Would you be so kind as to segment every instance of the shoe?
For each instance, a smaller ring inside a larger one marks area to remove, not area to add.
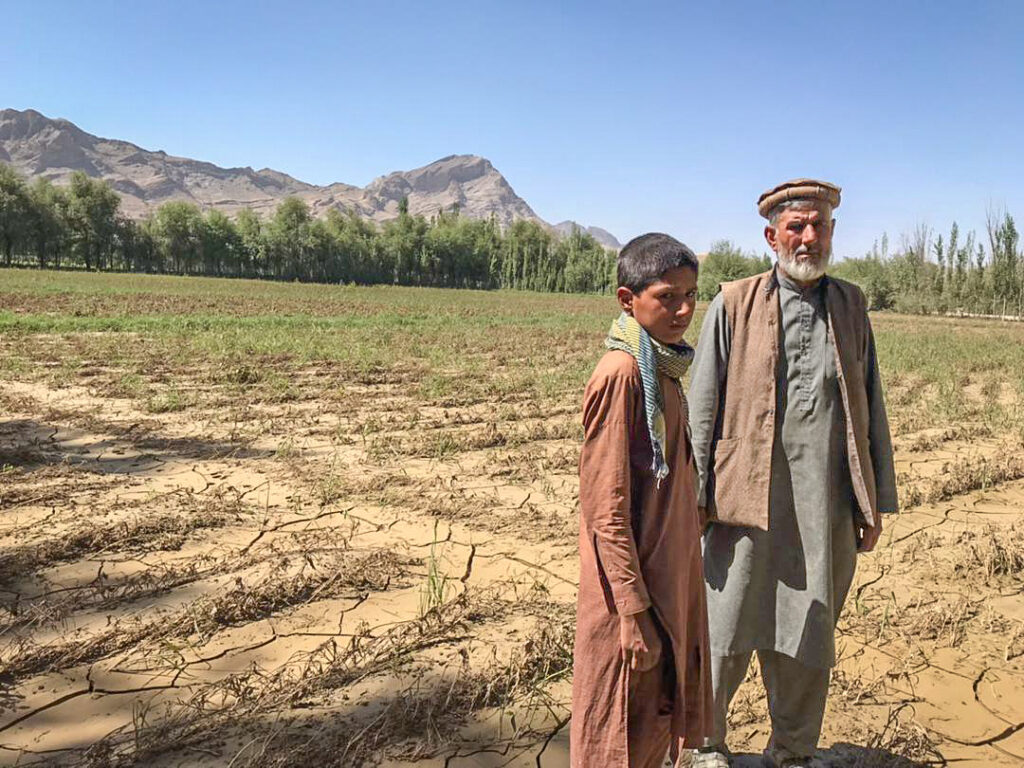
[[[692,750],[691,755],[690,768],[729,768],[730,762],[727,754],[723,751],[724,747],[705,750]]]
[[[767,768],[809,768],[812,763],[812,757],[796,755],[785,748],[770,745],[763,751],[764,762]]]

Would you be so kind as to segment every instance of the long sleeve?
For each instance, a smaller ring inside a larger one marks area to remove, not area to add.
[[[605,361],[617,353],[610,353],[599,365],[585,391],[583,419],[585,433],[580,460],[580,492],[581,524],[586,535],[580,541],[588,540],[594,546],[600,572],[608,584],[617,612],[622,615],[639,613],[648,608],[651,602],[640,568],[631,519],[632,488],[630,454],[631,434],[638,419],[643,420],[639,375],[631,358],[620,352],[629,366],[605,365]]]
[[[868,330],[868,348],[865,361],[866,367],[865,377],[869,410],[869,444],[875,474],[878,510],[883,513],[898,511],[898,497],[892,444],[877,359],[874,336],[869,321]]]
[[[721,293],[713,299],[706,312],[696,350],[688,396],[694,458],[699,478],[697,507],[704,508],[708,506],[708,479],[712,469],[711,464],[712,447],[720,414],[720,394],[726,378],[731,344],[731,332]]]

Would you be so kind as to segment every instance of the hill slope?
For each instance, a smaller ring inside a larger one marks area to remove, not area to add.
[[[63,184],[75,170],[107,181],[122,197],[124,212],[137,218],[168,200],[188,200],[205,209],[216,208],[230,214],[245,206],[267,214],[285,197],[296,196],[306,201],[317,216],[332,208],[350,209],[367,218],[380,222],[397,217],[399,201],[407,196],[411,213],[429,215],[457,204],[464,215],[480,219],[494,215],[503,227],[520,218],[542,221],[487,159],[472,155],[452,155],[415,170],[385,174],[364,187],[341,183],[318,187],[272,169],[224,168],[205,162],[143,149],[129,142],[103,138],[87,133],[68,120],[48,118],[35,110],[0,110],[0,161],[8,163],[28,178],[41,177]]]

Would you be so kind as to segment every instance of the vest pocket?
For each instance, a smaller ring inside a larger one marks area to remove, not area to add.
[[[767,528],[767,508],[766,504],[767,478],[766,474],[771,468],[764,466],[763,458],[757,455],[757,435],[745,438],[732,438],[720,439],[716,442],[714,467],[715,477],[714,493],[715,507],[713,519],[722,524]]]

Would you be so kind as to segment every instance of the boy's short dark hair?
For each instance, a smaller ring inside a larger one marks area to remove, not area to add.
[[[697,272],[699,267],[697,258],[688,247],[671,236],[661,233],[647,233],[634,238],[623,247],[619,254],[617,264],[617,278],[619,287],[625,287],[634,293],[640,293],[663,275],[670,270],[686,266]]]

